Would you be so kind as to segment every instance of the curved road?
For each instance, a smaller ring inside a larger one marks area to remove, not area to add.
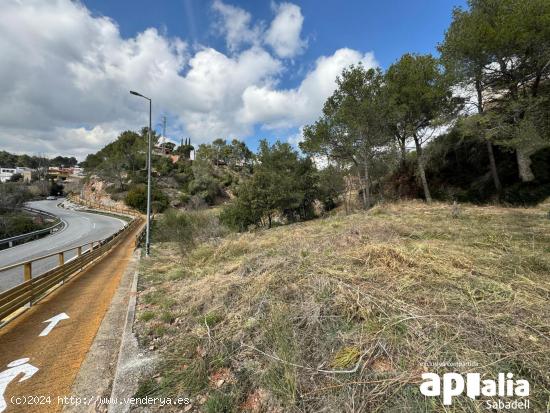
[[[61,200],[41,201],[30,202],[28,206],[54,214],[66,222],[65,229],[43,238],[0,251],[0,268],[13,264],[71,248],[76,248],[65,254],[65,262],[77,255],[76,247],[80,245],[105,238],[124,226],[125,222],[121,219],[99,214],[69,210],[57,207]],[[23,282],[23,268],[19,267],[8,271],[0,272],[0,293]],[[54,256],[33,263],[33,275],[38,275],[58,265],[58,257]],[[88,248],[82,248],[84,252]]]

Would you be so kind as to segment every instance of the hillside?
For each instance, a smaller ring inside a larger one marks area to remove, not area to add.
[[[550,221],[547,215],[548,206],[524,209],[460,205],[459,210],[441,202],[430,205],[412,201],[377,206],[370,211],[245,233],[211,238],[183,254],[177,243],[161,242],[153,246],[153,259],[142,261],[136,331],[144,351],[159,353],[161,361],[152,377],[144,379],[137,395],[189,395],[193,401],[192,411],[310,412],[475,411],[485,408],[482,401],[459,396],[450,411],[439,397],[427,398],[418,392],[421,372],[475,371],[495,379],[498,372],[511,372],[530,381],[532,411],[544,411],[550,386],[548,377],[550,321]],[[458,363],[450,368],[437,363]]]

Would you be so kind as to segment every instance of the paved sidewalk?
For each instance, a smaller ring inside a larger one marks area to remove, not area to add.
[[[77,276],[12,322],[0,330],[0,396],[7,383],[4,399],[7,405],[5,412],[49,412],[60,411],[63,407],[57,397],[70,396],[71,387],[117,289],[121,278],[133,254],[135,233],[140,229],[138,227],[100,261]],[[46,336],[39,336],[49,324],[43,322],[61,313],[66,313],[70,318],[62,319]],[[14,366],[14,361],[28,358],[25,364],[13,367],[7,367],[10,362]],[[22,382],[23,374],[14,375],[26,369],[28,377]],[[90,400],[82,400],[83,403],[95,403],[91,398],[99,395],[90,394]],[[0,397],[0,412],[2,412],[2,401]],[[77,395],[84,398],[88,395]]]

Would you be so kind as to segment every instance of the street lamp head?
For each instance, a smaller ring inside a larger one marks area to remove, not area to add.
[[[142,97],[150,101],[152,100],[146,96],[143,95],[135,91],[130,91],[130,93],[137,96]]]

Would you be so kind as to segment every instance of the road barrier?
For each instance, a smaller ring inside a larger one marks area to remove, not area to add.
[[[8,244],[7,248],[10,248],[20,241],[32,239],[37,238],[43,235],[48,234],[59,231],[60,229],[64,227],[65,223],[54,215],[46,212],[29,207],[23,207],[22,209],[33,214],[39,215],[58,220],[59,222],[55,223],[55,224],[43,229],[30,232],[7,238],[3,239],[0,239],[0,250],[5,248],[5,244]]]
[[[128,208],[122,208],[105,205],[95,201],[91,201],[75,195],[69,194],[67,197],[68,200],[74,203],[84,206],[92,208],[104,210],[110,212],[117,213],[134,216],[141,216],[141,213],[135,210]]]
[[[19,267],[23,267],[24,282],[6,291],[0,293],[0,322],[15,312],[36,302],[70,278],[94,262],[121,242],[125,236],[141,224],[144,219],[132,210],[133,220],[118,231],[105,239],[86,243],[79,246],[1,268],[0,273]],[[32,263],[53,256],[59,256],[59,266],[37,276],[32,275]],[[65,263],[65,253],[77,249],[77,256]],[[112,207],[109,212],[129,214],[128,210],[123,210]]]
[[[76,204],[93,208],[101,209],[115,213],[121,213],[126,215],[139,216],[143,216],[139,211],[128,208],[121,208],[108,206],[94,201],[87,200],[79,196],[69,194],[67,197],[68,200]],[[145,235],[145,227],[135,236],[135,247],[137,248],[141,246],[144,241]],[[150,220],[154,220],[154,215],[152,215]]]

